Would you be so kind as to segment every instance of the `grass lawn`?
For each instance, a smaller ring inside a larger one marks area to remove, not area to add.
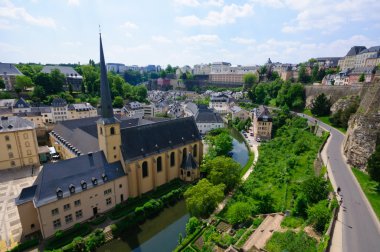
[[[369,176],[369,175],[355,168],[352,169],[352,170],[360,185],[376,214],[379,220],[380,218],[380,191],[378,188],[378,183],[372,180]]]
[[[324,123],[333,127],[339,130],[340,131],[345,134],[347,130],[345,128],[337,127],[333,126],[329,119],[329,116],[315,116],[311,113],[310,109],[303,109],[305,110],[301,113],[303,113],[310,116],[314,117],[318,119]]]

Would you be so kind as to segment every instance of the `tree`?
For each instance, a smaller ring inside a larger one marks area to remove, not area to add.
[[[252,208],[250,204],[245,202],[236,202],[229,207],[227,211],[227,218],[229,222],[229,223],[234,224],[242,223],[248,220],[251,214],[252,210]]]
[[[144,102],[146,100],[147,96],[147,91],[146,87],[142,85],[137,85],[139,86],[133,86],[132,89],[132,99],[133,99],[140,102]]]
[[[325,116],[330,114],[330,109],[331,105],[330,101],[323,92],[314,99],[311,105],[311,112],[313,115],[320,116]]]
[[[266,91],[264,85],[265,84],[260,84],[256,86],[255,93],[256,103],[261,104],[263,104],[266,96]]]
[[[367,168],[367,170],[371,178],[375,181],[380,182],[380,146],[379,142],[380,142],[378,139],[375,151],[370,157],[368,161]]]
[[[257,83],[257,75],[252,73],[248,73],[243,76],[244,85],[244,89],[248,89],[253,87],[254,84]]]
[[[83,252],[81,251],[85,252],[86,250],[86,245],[85,240],[81,237],[78,237],[74,238],[74,239],[72,243],[73,247],[73,251],[78,252]]]
[[[298,81],[302,83],[309,83],[310,81],[310,77],[307,72],[306,69],[306,68],[305,64],[300,64],[298,71]]]
[[[113,107],[118,108],[122,108],[124,105],[124,101],[122,97],[120,96],[116,96],[113,101]]]
[[[258,201],[257,208],[258,206],[258,211],[261,213],[270,213],[274,211],[274,199],[270,193],[266,192],[261,192],[255,196],[255,200],[256,198]]]
[[[66,81],[65,75],[60,72],[61,71],[57,69],[53,69],[50,74],[51,78],[51,93],[57,93],[63,91],[63,87]]]
[[[207,179],[201,179],[195,186],[191,187],[185,191],[184,195],[186,204],[188,210],[192,216],[201,217],[207,217],[216,207],[219,202],[225,197],[223,192],[225,188],[225,184],[214,185],[210,183]]]
[[[314,64],[312,70],[311,80],[314,81],[312,82],[318,81],[318,80],[319,65],[318,64]]]
[[[161,70],[159,74],[160,77],[162,78],[166,78],[167,74],[165,71],[166,70]]]
[[[4,80],[0,78],[0,89],[5,89],[5,84]]]
[[[330,218],[330,211],[328,207],[328,201],[326,200],[322,200],[313,206],[309,207],[307,211],[308,218],[308,222],[313,225],[313,226],[319,233],[323,233],[325,229],[327,223],[329,222]]]
[[[40,102],[44,100],[46,95],[45,91],[42,86],[37,85],[34,89],[32,95],[33,100],[37,102]]]
[[[202,166],[202,171],[205,171],[208,175],[207,177],[212,184],[217,185],[222,183],[226,186],[226,190],[229,191],[233,189],[240,181],[240,171],[241,167],[240,164],[233,160],[232,158],[223,156],[218,156],[214,158],[207,160]]]
[[[23,75],[17,75],[16,78],[15,87],[14,87],[16,92],[18,93],[24,91],[25,89],[33,86],[33,83],[31,78],[27,76]]]
[[[306,196],[302,193],[300,193],[295,200],[294,205],[293,211],[294,215],[304,217],[308,216],[307,215],[307,200]]]
[[[318,202],[327,198],[328,194],[328,184],[327,182],[324,178],[320,177],[316,177],[314,176],[304,181],[301,185],[301,191],[306,197],[308,204],[314,204]]]
[[[220,156],[222,155],[226,156],[232,150],[233,146],[232,142],[232,138],[227,132],[223,131],[224,132],[218,132],[218,134],[214,136],[211,135],[212,133],[207,137],[210,143],[210,150],[214,151],[216,156]]]
[[[198,219],[198,218],[193,216],[192,218],[191,216],[186,225],[186,235],[188,236],[194,233],[201,224],[201,223]]]
[[[364,82],[365,80],[365,76],[363,72],[359,77],[359,81],[358,79],[359,82]]]

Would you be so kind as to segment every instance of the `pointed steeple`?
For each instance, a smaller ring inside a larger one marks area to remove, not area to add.
[[[101,120],[106,124],[113,123],[117,120],[114,117],[114,115],[112,105],[112,101],[111,97],[109,84],[108,81],[107,74],[104,57],[102,42],[101,33],[99,33],[100,37],[100,75],[101,97],[101,102],[100,106],[101,114]]]

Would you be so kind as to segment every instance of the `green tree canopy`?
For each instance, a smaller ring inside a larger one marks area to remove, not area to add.
[[[124,105],[124,101],[122,97],[120,96],[116,96],[113,101],[113,107],[116,108],[122,108]]]
[[[313,115],[320,116],[325,116],[330,114],[331,101],[330,103],[330,101],[324,93],[320,93],[313,101],[311,107],[311,112]]]
[[[330,219],[331,214],[328,206],[328,202],[327,200],[323,200],[308,208],[307,212],[308,218],[308,222],[313,225],[313,226],[319,233],[323,233]]]
[[[258,79],[256,74],[252,73],[248,73],[243,76],[244,85],[244,89],[252,88],[255,83],[257,83],[257,79]]]
[[[375,151],[370,157],[368,161],[367,168],[369,174],[371,178],[375,181],[380,182],[380,143],[379,145],[380,139],[378,139]]]
[[[252,207],[249,203],[243,202],[236,202],[229,207],[227,211],[227,218],[229,222],[229,223],[234,224],[242,223],[248,220],[250,216],[252,211]]]
[[[23,75],[17,75],[16,78],[15,86],[14,87],[16,92],[18,92],[18,93],[23,91],[27,88],[33,87],[33,83],[31,78],[27,76]]]
[[[184,195],[186,204],[188,210],[192,216],[201,217],[206,217],[213,212],[217,205],[224,197],[224,193],[225,186],[224,184],[214,185],[206,179],[201,179],[195,186],[191,187],[185,191]]]
[[[192,218],[191,216],[186,225],[186,234],[189,235],[193,234],[201,224],[201,223],[198,219],[198,218],[193,216]]]
[[[3,79],[1,77],[0,79],[0,89],[5,89],[5,83]]]
[[[359,82],[364,82],[365,80],[365,76],[363,72],[359,77],[359,81],[358,79]]]
[[[301,185],[301,189],[302,193],[306,196],[308,204],[314,204],[318,202],[327,198],[328,194],[328,184],[327,182],[324,178],[320,177],[316,177],[314,176],[304,181]]]
[[[215,185],[221,184],[222,183],[226,185],[226,190],[231,190],[239,183],[240,179],[240,171],[241,167],[240,164],[233,160],[232,158],[223,156],[218,156],[212,159],[209,159],[203,164],[201,169],[208,174],[207,179],[208,177],[209,181]]]
[[[309,83],[311,79],[310,78],[309,74],[307,73],[305,64],[300,64],[299,68],[298,69],[298,81],[302,83]]]

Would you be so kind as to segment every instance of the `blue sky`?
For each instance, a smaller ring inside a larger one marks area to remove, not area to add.
[[[371,46],[380,45],[380,0],[344,0],[340,1],[326,0],[246,0],[242,1],[216,0],[107,0],[0,0],[0,62],[22,62],[59,63],[87,63],[89,59],[99,60],[98,25],[101,26],[106,62],[114,62],[139,65],[156,64],[164,66],[168,64],[183,66],[218,61],[226,61],[236,65],[252,65],[265,63],[269,57],[274,61],[293,63],[304,61],[312,57],[333,56],[344,56],[351,46],[358,45]]]

